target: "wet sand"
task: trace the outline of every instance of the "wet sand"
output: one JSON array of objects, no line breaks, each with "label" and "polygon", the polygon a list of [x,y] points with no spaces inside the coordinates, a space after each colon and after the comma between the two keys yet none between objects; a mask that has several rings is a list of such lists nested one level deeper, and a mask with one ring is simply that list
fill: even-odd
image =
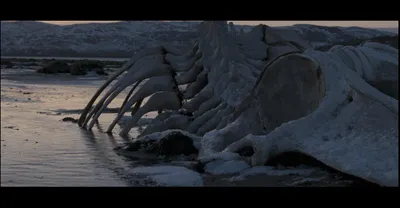
[{"label": "wet sand", "polygon": [[[74,123],[64,122],[60,120],[67,116],[78,118],[79,114],[68,114],[57,112],[61,109],[82,109],[100,85],[107,77],[95,75],[79,76],[74,76],[66,74],[56,74],[48,75],[36,73],[34,69],[1,69],[1,184],[7,186],[128,186],[135,183],[130,179],[129,172],[123,170],[131,168],[136,162],[118,156],[112,149],[126,142],[124,139],[103,134],[98,128],[94,128],[92,132],[82,130]],[[100,127],[107,124],[113,117],[105,113],[100,120]],[[116,99],[117,103],[123,101]],[[117,126],[115,131],[119,131]]]},{"label": "wet sand", "polygon": [[[119,128],[117,124],[112,136],[102,132],[111,122],[115,114],[103,114],[99,119],[99,125],[94,127],[92,131],[81,130],[75,123],[60,121],[66,116],[78,118],[80,112],[98,88],[108,77],[91,74],[83,76],[75,76],[67,74],[41,74],[34,72],[39,66],[21,68],[1,69],[1,185],[8,186],[137,186],[139,179],[130,173],[130,169],[145,164],[157,163],[157,161],[145,162],[129,158],[116,154],[114,148],[128,141],[118,136]],[[335,175],[311,167],[314,172],[306,176],[293,174],[270,175],[264,174],[253,175],[244,180],[231,180],[236,174],[213,176],[206,173],[202,174],[205,186],[265,186],[269,187],[282,186],[349,186],[350,182],[338,179]],[[120,106],[129,90],[125,90],[117,99],[110,104],[109,108],[116,108]],[[131,130],[131,137],[137,135],[137,128]],[[155,116],[150,113],[149,117]]]}]

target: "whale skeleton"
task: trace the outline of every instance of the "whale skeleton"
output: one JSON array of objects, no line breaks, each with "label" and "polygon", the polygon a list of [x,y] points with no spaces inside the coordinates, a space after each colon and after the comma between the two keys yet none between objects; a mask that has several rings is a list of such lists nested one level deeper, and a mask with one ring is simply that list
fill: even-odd
[{"label": "whale skeleton", "polygon": [[[398,61],[398,50],[382,44],[367,42],[357,46],[336,46],[326,52],[313,50],[308,42],[294,33],[262,25],[256,26],[250,33],[236,32],[234,25],[223,21],[206,21],[199,24],[197,38],[190,50],[185,51],[167,44],[143,50],[137,53],[102,85],[88,103],[81,116],[78,123],[80,127],[90,130],[110,103],[125,89],[132,87],[118,113],[106,131],[111,132],[123,115],[133,107],[131,119],[122,128],[120,135],[127,136],[129,132],[146,113],[156,111],[160,113],[146,128],[139,137],[143,137],[154,133],[175,130],[183,131],[194,137],[201,137],[199,157],[205,157],[223,152],[236,152],[245,147],[252,147],[255,153],[247,159],[252,166],[264,165],[271,157],[287,152],[299,152],[310,156],[337,170],[383,186],[398,186],[398,97],[397,93]],[[396,96],[387,96],[375,83],[397,83],[388,90],[395,92]],[[101,98],[94,104],[106,87],[110,87]],[[189,114],[182,114],[180,110],[186,110]],[[116,79],[115,85],[108,86]]]}]

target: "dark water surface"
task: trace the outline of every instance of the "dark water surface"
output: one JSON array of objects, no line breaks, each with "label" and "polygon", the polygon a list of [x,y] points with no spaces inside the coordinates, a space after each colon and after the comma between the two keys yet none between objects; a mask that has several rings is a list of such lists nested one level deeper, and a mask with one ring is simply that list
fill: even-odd
[{"label": "dark water surface", "polygon": [[[134,161],[118,156],[112,149],[126,141],[118,136],[118,125],[115,130],[114,137],[103,133],[95,126],[92,132],[80,129],[75,123],[62,122],[61,119],[67,116],[78,118],[78,114],[65,115],[55,112],[59,109],[82,109],[103,81],[98,79],[81,79],[60,75],[49,75],[45,77],[36,76],[35,72],[24,72],[24,76],[2,69],[1,90],[1,186],[121,186],[134,185],[134,180],[128,171],[135,165]],[[100,127],[106,128],[115,115],[111,114],[105,114],[100,117]],[[122,102],[123,96],[117,100],[113,107],[119,106]]]},{"label": "dark water surface", "polygon": [[[149,160],[144,160],[141,155],[139,160],[132,160],[117,154],[113,149],[129,140],[118,137],[119,127],[117,124],[113,132],[114,136],[102,133],[116,116],[115,112],[103,114],[99,117],[99,125],[93,127],[92,131],[80,129],[76,123],[65,122],[61,121],[64,117],[78,118],[81,111],[107,77],[94,74],[89,74],[85,76],[75,76],[67,74],[55,74],[47,75],[36,73],[34,69],[1,69],[1,186],[138,186],[149,185],[148,180],[135,174],[132,169],[139,166],[147,166],[165,164],[172,165],[177,163]],[[347,182],[332,178],[328,173],[312,168],[311,172],[316,172],[306,176],[295,174],[303,169],[282,170],[271,168],[270,173],[257,176],[241,181],[233,181],[229,178],[235,175],[222,175],[214,176],[205,173],[201,175],[206,186],[296,186],[292,184],[308,183],[312,182],[313,186],[348,186]],[[120,107],[130,87],[121,93],[108,107],[112,109]],[[133,138],[138,135],[138,128],[133,128],[130,133]],[[156,112],[144,116],[143,122],[155,116]],[[183,176],[182,180],[188,179]],[[309,167],[306,172],[310,171]]]}]

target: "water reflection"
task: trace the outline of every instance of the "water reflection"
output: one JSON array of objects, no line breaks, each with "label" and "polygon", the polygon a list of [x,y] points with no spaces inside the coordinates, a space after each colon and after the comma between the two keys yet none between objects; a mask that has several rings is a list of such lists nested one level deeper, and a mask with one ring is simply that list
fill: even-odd
[{"label": "water reflection", "polygon": [[[1,157],[1,186],[12,186],[135,186],[135,178],[130,174],[130,170],[138,165],[138,161],[120,156],[112,149],[127,142],[130,138],[122,138],[117,135],[107,135],[103,130],[113,119],[115,115],[111,114],[104,114],[98,124],[94,127],[92,132],[79,128],[77,124],[60,121],[66,116],[78,117],[80,112],[67,112],[75,109],[79,109],[86,105],[88,99],[94,94],[98,87],[94,82],[78,81],[67,81],[63,82],[61,78],[39,76],[34,73],[33,77],[20,76],[19,81],[1,80],[1,127],[2,146]],[[28,97],[38,102],[18,102],[14,99],[26,101]],[[66,112],[55,112],[57,109],[67,109]],[[5,126],[15,126],[14,129],[5,128]],[[115,131],[119,131],[119,126],[116,126]],[[22,94],[29,91],[29,95]],[[54,82],[58,85],[48,84]]]},{"label": "water reflection", "polygon": [[[90,131],[83,129],[79,129],[82,137],[86,142],[85,142],[93,151],[90,152],[94,158],[94,162],[101,163],[96,165],[106,168],[113,172],[118,179],[126,183],[127,186],[133,186],[137,184],[137,181],[132,174],[128,171],[138,165],[137,161],[117,155],[113,149],[119,146],[124,142],[120,141],[123,140],[126,142],[131,140],[123,139],[119,137],[122,140],[118,140],[111,134],[106,134],[101,131]],[[100,130],[102,125],[98,124]]]}]

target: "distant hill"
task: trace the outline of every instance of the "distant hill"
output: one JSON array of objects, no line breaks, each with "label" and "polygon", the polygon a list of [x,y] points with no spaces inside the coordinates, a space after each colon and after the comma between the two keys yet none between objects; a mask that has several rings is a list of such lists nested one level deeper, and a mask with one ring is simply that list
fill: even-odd
[{"label": "distant hill", "polygon": [[297,24],[288,28],[298,31],[302,35],[305,40],[310,40],[313,47],[316,48],[323,46],[339,43],[347,42],[360,39],[364,40],[371,39],[379,37],[391,36],[395,36],[396,34],[386,31],[379,30],[367,28],[355,27],[329,27],[312,25],[302,24]]},{"label": "distant hill", "polygon": [[[113,23],[100,23],[81,24],[60,26],[41,22],[26,21],[8,22],[1,21],[1,56],[58,56],[81,57],[131,57],[133,53],[141,49],[167,42],[171,42],[177,44],[184,44],[192,41],[196,35],[196,26],[199,22],[170,22],[148,21],[125,21]],[[310,41],[311,45],[315,48],[326,46],[337,43],[361,39],[363,40],[381,37],[388,37],[396,35],[390,32],[385,31],[355,27],[327,27],[311,25],[296,25],[288,27],[279,27],[285,29],[297,31],[304,38]],[[243,29],[245,32],[251,30],[252,26],[242,26],[236,25],[237,30]]]},{"label": "distant hill", "polygon": [[396,34],[398,34],[398,28],[374,28],[377,30],[386,31]]},{"label": "distant hill", "polygon": [[326,51],[336,45],[348,45],[355,46],[360,44],[364,42],[365,41],[369,41],[376,42],[392,46],[393,47],[398,49],[398,35],[396,36],[384,36],[368,39],[356,39],[348,41],[334,43],[334,44],[317,47],[316,50]]}]

